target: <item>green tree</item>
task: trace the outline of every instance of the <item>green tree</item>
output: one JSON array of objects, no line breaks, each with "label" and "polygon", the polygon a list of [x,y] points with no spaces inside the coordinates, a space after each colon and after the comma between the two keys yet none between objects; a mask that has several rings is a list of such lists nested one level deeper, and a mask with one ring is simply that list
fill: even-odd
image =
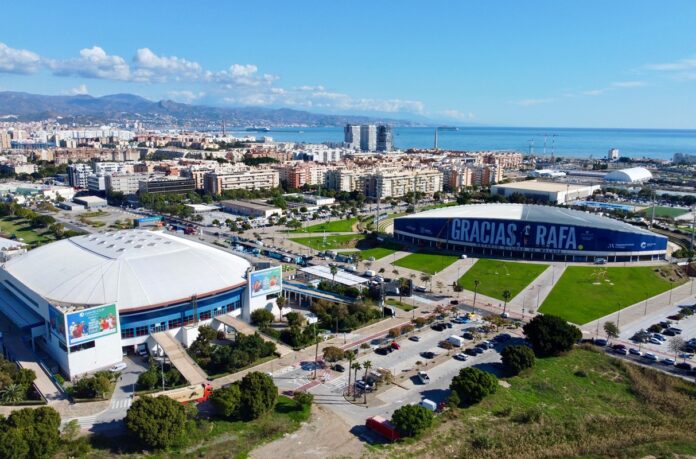
[{"label": "green tree", "polygon": [[201,339],[209,342],[215,340],[217,337],[217,331],[211,327],[209,326],[202,326],[198,328],[198,335]]},{"label": "green tree", "polygon": [[[0,439],[0,457],[12,457],[47,458],[52,456],[60,444],[60,416],[56,410],[50,407],[41,407],[36,409],[25,408],[14,412],[2,423],[0,430],[4,434]],[[4,441],[12,442],[7,447],[20,455],[4,456]],[[23,457],[20,453],[25,449],[24,442],[29,452]],[[20,434],[8,433],[14,431]],[[25,441],[20,441],[19,436]]]},{"label": "green tree", "polygon": [[272,378],[266,374],[258,372],[252,372],[244,376],[240,382],[241,398],[241,414],[244,419],[249,420],[258,418],[273,409],[278,395],[278,390],[274,383]]},{"label": "green tree", "polygon": [[433,419],[433,412],[424,407],[419,405],[404,405],[399,408],[393,413],[391,421],[402,436],[416,436],[431,427]]},{"label": "green tree", "polygon": [[137,381],[137,387],[141,390],[152,390],[158,385],[159,381],[159,377],[157,371],[151,366],[148,370],[140,374]]},{"label": "green tree", "polygon": [[497,378],[492,374],[473,367],[462,368],[459,374],[454,377],[449,388],[453,391],[456,392],[462,404],[467,405],[471,405],[479,402],[487,396],[496,392],[498,385]]},{"label": "green tree", "polygon": [[332,283],[335,284],[335,277],[338,272],[338,270],[337,266],[333,265],[334,266],[330,266],[330,272],[332,276]]},{"label": "green tree", "polygon": [[181,438],[185,430],[186,420],[186,411],[183,405],[168,397],[162,396],[156,398],[145,396],[136,400],[128,410],[125,420],[125,425],[129,432],[150,448],[166,448]]},{"label": "green tree", "polygon": [[297,405],[304,406],[310,405],[313,403],[314,397],[313,395],[307,392],[301,391],[300,392],[296,392],[293,397],[293,399],[299,404]]},{"label": "green tree", "polygon": [[510,290],[506,290],[508,289],[504,290],[502,294],[504,301],[504,307],[503,312],[505,315],[506,311],[506,308],[507,304],[511,297],[511,293]]},{"label": "green tree", "polygon": [[323,357],[325,361],[332,362],[336,362],[343,359],[345,354],[343,350],[335,346],[328,346],[323,349]]},{"label": "green tree", "polygon": [[615,322],[610,321],[606,321],[608,322],[605,322],[603,328],[606,334],[608,339],[617,338],[619,338],[618,337],[620,333],[619,329]]},{"label": "green tree", "polygon": [[305,320],[305,318],[303,314],[298,312],[292,311],[294,312],[287,313],[285,316],[288,326],[300,326],[304,324]]},{"label": "green tree", "polygon": [[0,430],[0,458],[5,459],[21,459],[29,457],[30,448],[24,433],[22,430],[14,428],[4,428]]},{"label": "green tree", "polygon": [[254,324],[262,327],[270,324],[274,319],[273,313],[265,309],[257,309],[251,313],[251,320]]},{"label": "green tree", "polygon": [[553,356],[558,355],[571,349],[574,344],[579,341],[582,335],[578,328],[559,317],[551,315],[537,315],[528,323],[523,328],[525,335],[532,345],[536,355],[540,357]]},{"label": "green tree", "polygon": [[535,356],[533,350],[527,346],[521,345],[506,346],[501,353],[502,362],[509,374],[516,375],[527,368],[531,368],[535,363]]},{"label": "green tree", "polygon": [[0,389],[0,401],[5,404],[12,404],[20,402],[25,398],[26,390],[26,386],[19,384],[15,383],[11,383]]},{"label": "green tree", "polygon": [[219,414],[227,418],[234,420],[239,419],[240,415],[241,397],[241,391],[238,383],[234,383],[228,386],[218,389],[214,391],[211,397],[211,402]]}]

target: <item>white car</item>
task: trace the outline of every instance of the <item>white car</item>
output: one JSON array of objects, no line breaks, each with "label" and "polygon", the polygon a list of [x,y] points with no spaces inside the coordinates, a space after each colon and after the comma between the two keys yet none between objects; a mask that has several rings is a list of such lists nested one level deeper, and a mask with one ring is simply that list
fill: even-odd
[{"label": "white car", "polygon": [[121,363],[116,364],[109,368],[109,371],[115,373],[120,372],[126,369],[127,368],[127,364],[123,362],[119,362]]},{"label": "white car", "polygon": [[421,384],[428,384],[430,381],[430,379],[427,373],[420,371],[417,376],[418,376],[419,379]]}]

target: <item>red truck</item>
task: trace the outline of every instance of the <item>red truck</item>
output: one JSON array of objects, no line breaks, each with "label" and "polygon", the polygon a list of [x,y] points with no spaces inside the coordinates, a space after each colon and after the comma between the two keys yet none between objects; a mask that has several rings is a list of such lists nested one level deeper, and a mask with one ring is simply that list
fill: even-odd
[{"label": "red truck", "polygon": [[366,426],[372,430],[378,433],[392,442],[400,439],[400,435],[394,426],[387,420],[380,416],[374,416],[366,419]]},{"label": "red truck", "polygon": [[189,226],[184,229],[184,233],[187,235],[192,235],[197,233],[197,232],[196,228],[192,226]]}]

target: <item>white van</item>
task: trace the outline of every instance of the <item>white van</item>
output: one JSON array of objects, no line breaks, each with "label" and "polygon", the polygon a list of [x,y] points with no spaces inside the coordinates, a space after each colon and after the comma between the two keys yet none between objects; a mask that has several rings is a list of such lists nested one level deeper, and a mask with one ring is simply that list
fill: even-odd
[{"label": "white van", "polygon": [[357,269],[356,267],[352,265],[349,265],[345,267],[345,271],[352,273],[354,273],[358,270]]},{"label": "white van", "polygon": [[421,406],[433,412],[437,412],[437,404],[433,401],[429,399],[424,399],[418,404]]},{"label": "white van", "polygon": [[363,275],[366,277],[375,277],[377,273],[373,270],[366,270]]}]

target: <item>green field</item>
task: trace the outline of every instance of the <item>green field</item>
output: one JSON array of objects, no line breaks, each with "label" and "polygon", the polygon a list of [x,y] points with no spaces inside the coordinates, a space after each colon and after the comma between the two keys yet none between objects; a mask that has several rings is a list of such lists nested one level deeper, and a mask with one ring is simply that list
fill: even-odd
[{"label": "green field", "polygon": [[474,280],[480,281],[477,292],[503,301],[503,291],[509,290],[512,299],[538,277],[549,266],[544,264],[509,262],[487,259],[479,259],[457,282],[466,290],[474,291],[475,287]]},{"label": "green field", "polygon": [[291,231],[293,233],[310,233],[333,232],[353,232],[353,226],[358,222],[358,218],[351,218],[346,220],[338,220],[321,223]]},{"label": "green field", "polygon": [[450,457],[483,459],[572,457],[597,458],[677,457],[669,453],[696,454],[696,415],[696,387],[693,383],[616,359],[588,347],[574,350],[560,357],[537,359],[535,367],[507,380],[509,387],[499,386],[496,392],[477,404],[466,408],[456,408],[443,414],[434,428],[415,441],[410,440],[383,448],[379,457],[407,458],[426,457]]},{"label": "green field", "polygon": [[312,248],[316,250],[338,249],[347,248],[354,248],[359,241],[363,240],[365,236],[361,234],[350,234],[346,235],[326,235],[326,243],[323,236],[309,237],[291,238],[292,241]]},{"label": "green field", "polygon": [[434,274],[443,270],[460,258],[454,255],[450,255],[426,253],[414,253],[395,261],[395,265],[414,270],[430,274]]},{"label": "green field", "polygon": [[357,253],[360,253],[363,261],[367,261],[371,256],[378,260],[394,253],[402,249],[402,247],[397,245],[389,244],[384,244],[384,246],[380,246],[362,250],[359,252],[344,252],[344,254],[349,255],[353,255]]},{"label": "green field", "polygon": [[[569,321],[580,325],[605,316],[670,289],[669,281],[660,276],[655,267],[615,267],[609,268],[572,266],[567,268],[539,309],[540,312],[557,315]],[[684,281],[675,278],[675,287]]]},{"label": "green field", "polygon": [[412,305],[401,302],[395,299],[389,298],[384,301],[388,305],[394,306],[402,310],[407,312],[417,308],[416,307]]},{"label": "green field", "polygon": [[[689,212],[689,209],[683,208],[666,207],[662,206],[655,206],[655,217],[659,217],[663,218],[667,217],[674,218],[685,214]],[[652,216],[652,206],[641,211],[644,215],[648,217]]]},{"label": "green field", "polygon": [[30,223],[23,219],[16,217],[5,217],[0,220],[0,232],[5,233],[8,237],[14,235],[23,242],[27,244],[42,244],[54,239],[44,234],[45,230],[39,230],[32,228]]}]

